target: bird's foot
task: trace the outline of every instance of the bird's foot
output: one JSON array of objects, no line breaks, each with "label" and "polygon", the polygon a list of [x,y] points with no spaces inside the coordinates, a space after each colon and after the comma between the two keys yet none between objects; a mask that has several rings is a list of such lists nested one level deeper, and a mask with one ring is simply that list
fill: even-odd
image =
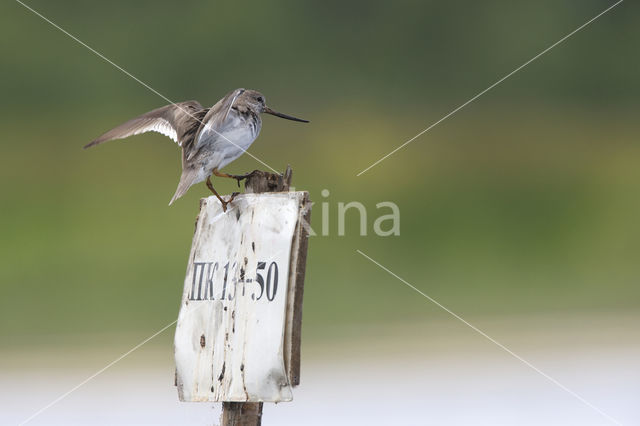
[{"label": "bird's foot", "polygon": [[[228,211],[227,210],[227,205],[231,203],[239,193],[240,192],[233,192],[228,201],[225,201],[218,193],[213,186],[211,180],[211,176],[209,176],[206,181],[206,185],[211,191],[218,199],[221,203],[223,211],[224,212]],[[245,176],[237,176],[243,179],[247,177],[249,175],[248,174]],[[231,175],[227,175],[227,177],[235,177]],[[239,185],[239,180],[238,183]]]},{"label": "bird's foot", "polygon": [[218,193],[213,186],[211,181],[211,177],[209,176],[206,181],[206,184],[209,189],[218,199],[221,203],[223,210],[223,212],[226,212],[227,206],[231,200],[231,198],[229,201],[225,201]]},{"label": "bird's foot", "polygon": [[238,192],[233,192],[228,201],[227,200],[227,204],[231,203],[240,193]]},{"label": "bird's foot", "polygon": [[228,211],[227,210],[227,206],[235,199],[238,194],[239,196],[239,192],[235,192],[230,196],[229,200],[225,201],[224,199],[220,197],[219,199],[222,205],[223,211],[224,212]]},{"label": "bird's foot", "polygon": [[237,184],[240,189],[240,182],[245,179],[246,179],[252,174],[250,173],[245,173],[247,174],[239,175],[231,175],[229,176],[237,181]]},{"label": "bird's foot", "polygon": [[248,173],[241,175],[233,175],[218,171],[217,169],[214,169],[212,173],[214,175],[220,177],[231,178],[236,180],[239,188],[240,186],[240,182],[245,179],[249,177],[252,173]]}]

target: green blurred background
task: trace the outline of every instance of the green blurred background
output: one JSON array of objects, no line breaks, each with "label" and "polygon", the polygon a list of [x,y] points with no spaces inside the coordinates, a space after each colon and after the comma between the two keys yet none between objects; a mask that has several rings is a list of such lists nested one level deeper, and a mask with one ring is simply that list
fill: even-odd
[{"label": "green blurred background", "polygon": [[[249,151],[278,170],[292,164],[296,189],[309,190],[315,203],[312,224],[319,234],[322,217],[320,202],[330,203],[330,235],[311,238],[305,287],[304,338],[310,340],[338,332],[348,335],[358,324],[417,324],[448,315],[355,252],[358,248],[460,315],[511,317],[532,314],[627,314],[640,308],[640,189],[638,5],[627,1],[362,176],[355,174],[612,4],[606,1],[300,2],[100,2],[31,0],[28,4],[172,100],[196,99],[209,106],[234,87],[262,90],[273,109],[312,120],[305,126],[265,116],[262,134]],[[180,177],[180,152],[170,140],[153,133],[83,151],[80,147],[116,124],[168,103],[16,3],[1,3],[2,36],[0,40],[1,61],[0,226],[0,336],[4,350],[26,347],[35,342],[75,342],[87,336],[147,335],[176,318],[199,197],[210,195],[202,183],[171,207],[166,207]],[[394,201],[401,209],[401,236],[376,237],[371,230],[380,201]],[[344,237],[337,236],[337,202],[360,201],[368,208],[368,236],[360,236],[353,211]],[[264,167],[246,155],[225,169],[236,174]],[[233,183],[218,182],[224,192],[234,191]]]}]

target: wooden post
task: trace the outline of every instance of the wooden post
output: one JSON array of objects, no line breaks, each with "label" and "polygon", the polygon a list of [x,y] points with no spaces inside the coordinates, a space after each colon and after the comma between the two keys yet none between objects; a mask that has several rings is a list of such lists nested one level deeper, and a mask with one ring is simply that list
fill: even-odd
[{"label": "wooden post", "polygon": [[187,402],[223,402],[221,425],[226,426],[260,426],[264,402],[284,402],[293,400],[292,388],[300,383],[300,354],[303,284],[305,272],[311,203],[307,191],[290,191],[292,171],[289,166],[283,175],[255,170],[245,180],[245,193],[238,196],[226,212],[214,196],[202,200],[188,263],[174,341],[176,365],[176,383],[179,400]]},{"label": "wooden post", "polygon": [[263,406],[263,402],[223,402],[223,408],[221,422],[221,426],[260,426],[261,424]]},{"label": "wooden post", "polygon": [[[304,217],[305,223],[298,224],[299,237],[294,242],[297,246],[292,248],[292,253],[290,269],[290,281],[293,285],[289,289],[291,304],[287,309],[287,327],[285,331],[285,363],[291,385],[296,386],[300,381],[300,352],[301,340],[303,288],[305,271],[308,236],[308,227],[310,216],[310,207]],[[221,426],[261,426],[263,402],[223,402]],[[280,192],[289,191],[293,171],[289,165],[284,174],[278,174],[257,170],[253,171],[247,178],[245,182],[245,193]],[[308,196],[303,202],[309,203]]]}]

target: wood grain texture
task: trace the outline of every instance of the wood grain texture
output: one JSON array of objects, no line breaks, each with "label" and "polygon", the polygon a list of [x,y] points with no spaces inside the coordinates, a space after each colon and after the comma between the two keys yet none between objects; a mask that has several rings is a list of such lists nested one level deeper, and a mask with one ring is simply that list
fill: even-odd
[{"label": "wood grain texture", "polygon": [[287,319],[285,333],[285,361],[291,386],[297,386],[300,382],[301,358],[302,312],[303,305],[304,283],[308,245],[309,229],[311,214],[311,202],[307,192],[301,200],[299,208],[302,214],[296,226],[296,230],[292,239],[291,258],[289,269],[289,292],[287,304]]},{"label": "wood grain texture", "polygon": [[221,426],[261,426],[263,403],[224,402],[221,420]]},{"label": "wood grain texture", "polygon": [[[297,386],[300,382],[300,362],[302,319],[302,305],[307,252],[311,209],[311,203],[307,192],[301,202],[302,212],[302,220],[296,224],[296,231],[292,240],[292,253],[289,274],[289,292],[287,306],[287,323],[285,331],[285,361],[291,386]],[[263,403],[223,403],[222,426],[261,426]],[[264,192],[285,191],[289,190],[292,177],[292,168],[288,165],[285,173],[281,175],[255,170],[245,182],[246,192]]]},{"label": "wood grain texture", "polygon": [[287,364],[289,345],[285,343],[288,313],[291,305],[289,289],[294,286],[289,269],[296,227],[303,213],[300,207],[307,194],[303,192],[280,192],[265,194],[241,194],[234,201],[231,208],[224,212],[218,200],[211,196],[203,204],[193,242],[185,279],[182,302],[175,337],[175,356],[178,373],[178,390],[181,401],[228,401],[282,402],[292,400],[292,394]]},{"label": "wood grain texture", "polygon": [[282,174],[278,174],[257,170],[250,173],[245,182],[245,193],[251,193],[276,192],[285,192],[289,191],[291,179],[292,179],[292,169],[288,165],[286,171]]},{"label": "wood grain texture", "polygon": [[[236,199],[227,215],[218,208],[218,202],[211,197],[202,200],[186,277],[181,313],[176,331],[176,382],[181,400],[200,401],[223,401],[222,426],[257,426],[261,424],[263,401],[286,401],[291,399],[290,387],[300,384],[300,359],[303,291],[309,231],[311,203],[307,192],[288,193],[293,172],[289,166],[282,175],[257,170],[249,174],[245,182],[245,193]],[[194,265],[225,252],[227,256],[244,258],[245,271],[239,276],[246,278],[258,261],[247,252],[251,252],[258,257],[274,256],[278,258],[281,274],[280,294],[266,311],[264,305],[249,304],[238,295],[239,287],[235,288],[235,297],[226,300],[213,291],[211,300],[190,300],[189,292],[196,290],[195,281],[204,270],[202,266],[199,272]],[[259,197],[259,193],[278,193],[268,197]],[[286,252],[285,258],[272,253],[279,251]],[[260,373],[260,363],[270,367]],[[278,373],[278,355],[283,369]],[[278,240],[278,235],[285,236],[290,240]],[[260,218],[257,227],[253,218]],[[226,247],[221,252],[218,246]],[[276,349],[279,340],[280,350]]]}]

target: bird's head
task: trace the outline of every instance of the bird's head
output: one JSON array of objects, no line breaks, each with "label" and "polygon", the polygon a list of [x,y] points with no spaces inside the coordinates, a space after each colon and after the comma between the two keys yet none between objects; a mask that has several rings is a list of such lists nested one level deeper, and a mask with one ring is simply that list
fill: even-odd
[{"label": "bird's head", "polygon": [[273,110],[266,105],[265,97],[260,92],[253,90],[245,90],[239,94],[235,104],[243,104],[253,111],[260,113],[265,113],[286,119],[295,121],[308,123],[309,121],[284,114]]}]

